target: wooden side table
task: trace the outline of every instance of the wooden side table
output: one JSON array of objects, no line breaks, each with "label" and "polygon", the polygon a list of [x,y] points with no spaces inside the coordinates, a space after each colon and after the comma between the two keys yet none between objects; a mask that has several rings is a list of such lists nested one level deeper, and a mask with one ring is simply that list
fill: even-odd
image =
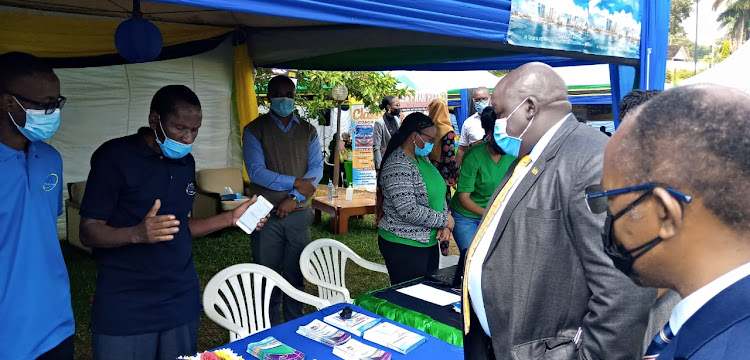
[{"label": "wooden side table", "polygon": [[350,217],[376,213],[376,201],[373,193],[359,191],[355,191],[353,200],[347,201],[344,196],[344,191],[339,191],[339,197],[331,200],[327,200],[327,195],[314,197],[312,200],[312,207],[315,212],[314,223],[320,223],[323,211],[332,216],[331,228],[331,232],[335,234],[344,235],[348,233],[348,221]]}]

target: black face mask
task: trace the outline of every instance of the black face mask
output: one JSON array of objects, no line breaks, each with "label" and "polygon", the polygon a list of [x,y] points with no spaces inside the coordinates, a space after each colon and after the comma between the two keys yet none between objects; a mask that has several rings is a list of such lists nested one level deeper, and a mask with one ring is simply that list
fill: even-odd
[{"label": "black face mask", "polygon": [[633,272],[632,268],[635,261],[654,247],[664,240],[659,236],[633,249],[628,250],[622,245],[617,243],[614,232],[614,222],[632,209],[652,193],[648,191],[625,208],[615,215],[608,213],[605,222],[602,235],[603,239],[605,253],[612,259],[615,267],[626,275],[632,280],[640,285],[640,280]]},{"label": "black face mask", "polygon": [[391,109],[390,114],[390,115],[395,117],[396,116],[400,115],[401,111],[401,109]]}]

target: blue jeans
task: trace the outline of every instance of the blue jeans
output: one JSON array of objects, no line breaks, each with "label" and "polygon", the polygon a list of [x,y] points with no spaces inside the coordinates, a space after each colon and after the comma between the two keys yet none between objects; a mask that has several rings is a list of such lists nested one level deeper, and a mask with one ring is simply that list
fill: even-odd
[{"label": "blue jeans", "polygon": [[460,251],[465,251],[470,245],[478,228],[479,223],[481,219],[470,218],[462,215],[453,209],[450,210],[455,222],[455,225],[453,231],[453,236]]}]

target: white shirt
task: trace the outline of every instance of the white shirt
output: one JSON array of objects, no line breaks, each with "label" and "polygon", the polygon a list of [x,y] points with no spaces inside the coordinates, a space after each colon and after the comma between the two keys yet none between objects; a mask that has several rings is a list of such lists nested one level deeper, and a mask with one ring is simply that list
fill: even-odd
[{"label": "white shirt", "polygon": [[483,140],[485,136],[485,132],[481,124],[480,113],[476,113],[468,118],[463,122],[461,129],[461,134],[459,140],[459,146],[469,146],[477,141]]},{"label": "white shirt", "polygon": [[[524,168],[518,170],[523,172],[517,178],[501,203],[500,207],[491,220],[485,232],[480,239],[472,258],[476,260],[471,261],[468,273],[469,278],[468,283],[468,290],[472,306],[483,329],[488,336],[490,335],[482,291],[482,269],[491,244],[495,235],[495,230],[498,226],[508,201],[520,183],[519,179],[523,179],[541,155],[555,134],[570,115],[568,114],[545,133],[531,151],[529,155],[531,162]],[[510,172],[515,169],[509,169]]]},{"label": "white shirt", "polygon": [[730,271],[697,290],[679,302],[673,309],[669,322],[672,333],[676,335],[685,322],[709,301],[721,292],[735,283],[750,275],[750,262],[743,265]]}]

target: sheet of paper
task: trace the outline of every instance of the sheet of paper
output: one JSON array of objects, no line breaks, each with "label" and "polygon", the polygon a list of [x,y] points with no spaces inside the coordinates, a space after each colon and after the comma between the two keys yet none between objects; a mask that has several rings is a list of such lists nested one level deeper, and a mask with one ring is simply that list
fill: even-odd
[{"label": "sheet of paper", "polygon": [[422,284],[415,285],[396,290],[397,291],[410,296],[435,304],[441,306],[445,306],[461,300],[459,295],[455,294],[432,287]]}]

